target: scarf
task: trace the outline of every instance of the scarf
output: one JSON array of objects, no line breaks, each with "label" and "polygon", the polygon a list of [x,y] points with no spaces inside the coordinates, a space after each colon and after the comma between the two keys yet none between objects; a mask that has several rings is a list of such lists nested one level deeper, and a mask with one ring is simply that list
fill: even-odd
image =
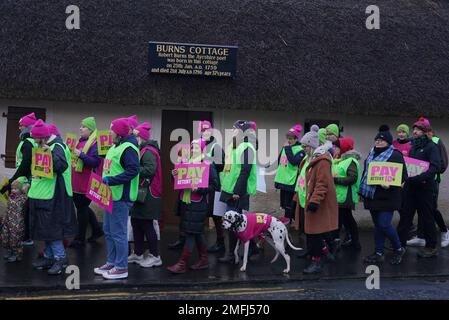
[{"label": "scarf", "polygon": [[420,149],[424,148],[424,147],[427,143],[429,139],[426,135],[423,135],[423,136],[416,138],[415,137],[412,141],[412,146],[416,149]]},{"label": "scarf", "polygon": [[374,199],[374,195],[376,190],[376,186],[367,184],[367,180],[369,163],[374,161],[379,162],[386,162],[391,156],[394,150],[394,148],[391,144],[386,150],[376,155],[375,148],[371,149],[370,153],[365,163],[364,172],[359,189],[359,193],[365,198]]},{"label": "scarf", "polygon": [[[88,151],[92,145],[97,139],[97,130],[95,130],[89,137],[87,141],[82,150],[83,153],[87,154]],[[83,170],[83,165],[84,167],[83,161],[79,158],[77,158],[75,167],[75,171],[81,173]]]},{"label": "scarf", "polygon": [[[183,202],[187,204],[191,204],[191,195],[192,189],[184,189],[182,199]],[[201,155],[195,158],[191,158],[189,161],[189,163],[198,163],[202,162],[203,156],[204,155]]]}]

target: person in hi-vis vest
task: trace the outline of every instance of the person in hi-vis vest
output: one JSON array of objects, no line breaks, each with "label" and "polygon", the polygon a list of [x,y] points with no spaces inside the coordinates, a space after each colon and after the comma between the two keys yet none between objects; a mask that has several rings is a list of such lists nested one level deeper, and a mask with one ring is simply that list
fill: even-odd
[{"label": "person in hi-vis vest", "polygon": [[[27,114],[19,120],[19,128],[20,132],[19,137],[20,141],[16,151],[16,171],[13,176],[9,179],[9,183],[4,186],[0,191],[0,193],[4,194],[11,189],[11,183],[20,177],[26,177],[31,180],[31,167],[32,149],[36,145],[33,138],[30,135],[30,130],[37,120],[34,113]],[[25,202],[24,209],[24,222],[25,224],[24,245],[32,245],[33,243],[30,238],[29,223],[29,218],[28,201]]]},{"label": "person in hi-vis vest", "polygon": [[[213,129],[212,125],[209,121],[205,120],[204,121],[200,121],[198,131],[202,138],[206,143],[206,157],[211,163],[214,167],[218,175],[223,171],[225,159],[225,154],[220,142],[217,141],[213,135]],[[209,198],[208,216],[212,218],[214,222],[216,233],[216,243],[208,248],[208,252],[213,253],[224,252],[225,248],[224,239],[224,231],[221,224],[222,222],[222,217],[214,214],[215,197],[212,194]],[[221,186],[218,180],[217,190],[214,191],[220,191]]]},{"label": "person in hi-vis vest", "polygon": [[51,150],[51,160],[53,171],[52,177],[43,177],[35,175],[32,176],[31,185],[28,193],[31,218],[30,222],[32,239],[36,241],[43,241],[45,245],[43,256],[37,259],[33,264],[34,269],[42,270],[49,269],[47,274],[54,275],[61,274],[68,263],[63,241],[74,237],[77,233],[77,224],[73,199],[71,175],[71,153],[69,148],[65,144],[60,137],[50,133],[48,126],[42,120],[38,120],[31,130],[31,136],[34,138],[36,145],[35,149],[42,149],[46,151]]},{"label": "person in hi-vis vest", "polygon": [[350,137],[344,137],[337,140],[334,144],[336,153],[335,155],[337,159],[333,161],[333,174],[339,208],[339,227],[334,236],[334,240],[339,238],[342,225],[346,232],[346,238],[343,242],[341,246],[359,251],[361,248],[357,223],[353,216],[352,211],[355,210],[355,206],[359,201],[358,193],[361,177],[361,170],[359,162],[361,158],[360,153],[354,150],[354,140]]},{"label": "person in hi-vis vest", "polygon": [[275,177],[275,188],[280,190],[280,206],[285,212],[285,217],[291,220],[294,219],[294,210],[293,199],[295,192],[295,188],[299,172],[299,165],[304,158],[305,154],[298,140],[303,129],[301,125],[297,124],[292,127],[286,134],[287,141],[280,153],[278,161],[278,166]]},{"label": "person in hi-vis vest", "polygon": [[[232,210],[242,213],[244,210],[249,211],[250,196],[256,194],[257,178],[257,170],[256,166],[257,156],[256,152],[257,144],[254,128],[254,123],[244,120],[237,120],[233,126],[234,129],[232,143],[225,149],[225,165],[223,171],[220,175],[221,187],[221,192],[220,201],[226,203],[227,211]],[[229,232],[229,246],[227,252],[223,257],[219,258],[219,262],[231,262],[234,260],[233,251],[237,241],[235,234]],[[256,251],[256,247],[251,241],[251,248],[253,252]]]},{"label": "person in hi-vis vest", "polygon": [[120,118],[112,121],[111,126],[111,132],[114,144],[109,150],[105,157],[103,169],[103,181],[109,185],[112,191],[113,205],[112,213],[104,212],[103,230],[105,235],[107,250],[107,262],[102,266],[94,269],[95,274],[101,275],[106,279],[122,279],[128,277],[128,246],[127,225],[129,212],[137,198],[139,183],[139,151],[136,138],[130,132],[130,125],[128,119],[124,118]]}]

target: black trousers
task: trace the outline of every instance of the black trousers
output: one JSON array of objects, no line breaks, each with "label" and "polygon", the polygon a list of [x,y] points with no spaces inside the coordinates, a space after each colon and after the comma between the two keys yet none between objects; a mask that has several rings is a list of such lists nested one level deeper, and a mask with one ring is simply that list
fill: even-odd
[{"label": "black trousers", "polygon": [[359,242],[359,237],[358,226],[356,221],[354,218],[353,214],[352,209],[348,208],[339,208],[339,228],[340,230],[342,225],[343,226],[348,234],[349,234],[353,242]]},{"label": "black trousers", "polygon": [[426,242],[426,247],[432,248],[436,248],[437,240],[437,232],[435,224],[435,200],[434,195],[436,186],[432,184],[433,185],[411,186],[406,186],[405,195],[405,199],[401,214],[400,220],[397,229],[402,246],[405,247],[409,237],[409,233],[413,223],[414,216],[416,210],[418,213],[418,217],[420,221],[422,230],[422,235]]},{"label": "black trousers", "polygon": [[87,198],[84,194],[74,193],[73,196],[73,200],[77,211],[78,229],[78,234],[76,239],[81,241],[85,241],[88,224],[90,224],[92,229],[92,233],[95,234],[100,232],[101,228],[99,224],[95,214],[89,206],[91,202],[91,200]]},{"label": "black trousers", "polygon": [[157,258],[159,256],[157,234],[154,225],[153,220],[147,219],[131,218],[131,223],[133,231],[134,241],[134,248],[135,254],[139,256],[143,254],[144,250],[145,238],[147,239],[150,253]]},{"label": "black trousers", "polygon": [[307,247],[311,256],[314,257],[321,257],[323,249],[324,248],[326,247],[325,238],[325,234],[307,234]]},{"label": "black trousers", "polygon": [[288,191],[280,189],[280,205],[285,211],[285,217],[290,219],[294,219],[293,200],[293,199],[295,192],[293,191]]},{"label": "black trousers", "polygon": [[[441,233],[442,232],[447,232],[448,230],[445,222],[440,211],[438,209],[439,188],[439,183],[436,183],[434,195],[434,202],[435,200],[434,206],[435,210],[434,211],[434,218],[437,225]],[[420,220],[418,215],[418,227],[417,234],[419,238],[424,238],[423,234],[422,223],[420,223]]]}]

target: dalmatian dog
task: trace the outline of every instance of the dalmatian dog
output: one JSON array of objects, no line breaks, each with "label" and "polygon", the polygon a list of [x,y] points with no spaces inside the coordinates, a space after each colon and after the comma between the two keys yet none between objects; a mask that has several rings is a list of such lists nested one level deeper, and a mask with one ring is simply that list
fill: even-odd
[{"label": "dalmatian dog", "polygon": [[234,250],[235,264],[238,264],[240,259],[238,253],[240,242],[244,244],[243,266],[239,270],[243,272],[246,271],[250,241],[256,237],[263,238],[267,231],[271,236],[273,243],[267,238],[267,242],[271,244],[277,253],[270,263],[274,263],[278,259],[279,255],[283,256],[286,262],[287,266],[283,271],[285,273],[289,273],[290,269],[290,257],[285,251],[285,240],[292,249],[297,250],[303,250],[302,248],[298,248],[293,246],[289,238],[286,226],[282,221],[270,215],[259,213],[251,213],[241,214],[235,211],[227,211],[224,215],[222,225],[224,229],[235,232],[237,239],[237,243]]}]

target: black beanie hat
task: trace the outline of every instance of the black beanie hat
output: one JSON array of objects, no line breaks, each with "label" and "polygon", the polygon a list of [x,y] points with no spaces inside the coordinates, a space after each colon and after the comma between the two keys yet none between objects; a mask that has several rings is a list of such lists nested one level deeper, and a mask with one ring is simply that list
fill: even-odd
[{"label": "black beanie hat", "polygon": [[390,145],[393,143],[393,137],[390,132],[389,129],[388,125],[381,125],[379,129],[379,131],[374,140],[381,139],[385,141]]}]

